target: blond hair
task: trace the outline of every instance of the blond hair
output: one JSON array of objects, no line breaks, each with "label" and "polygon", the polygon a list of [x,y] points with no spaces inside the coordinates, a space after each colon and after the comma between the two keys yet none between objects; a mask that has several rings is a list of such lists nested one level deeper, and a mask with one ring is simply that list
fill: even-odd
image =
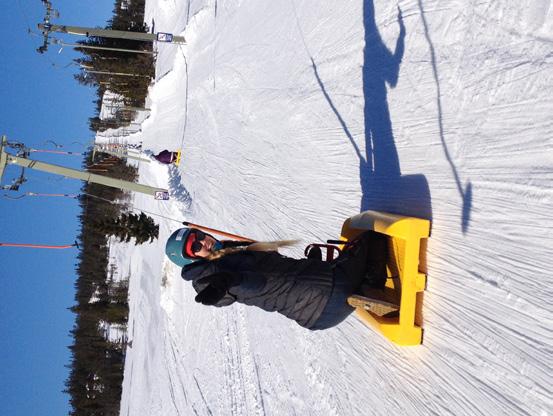
[{"label": "blond hair", "polygon": [[241,247],[231,247],[222,249],[211,253],[205,257],[208,260],[214,260],[222,257],[228,254],[234,253],[242,251],[278,251],[278,248],[283,247],[293,246],[299,242],[299,240],[276,240],[278,241],[256,242],[249,245]]}]

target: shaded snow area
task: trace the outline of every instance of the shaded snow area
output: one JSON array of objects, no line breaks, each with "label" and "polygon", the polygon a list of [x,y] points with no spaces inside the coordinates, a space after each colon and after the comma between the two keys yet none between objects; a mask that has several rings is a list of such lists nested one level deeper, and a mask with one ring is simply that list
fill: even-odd
[{"label": "shaded snow area", "polygon": [[[553,9],[549,0],[456,2],[432,0],[387,1],[213,0],[149,0],[146,9],[148,23],[155,19],[155,31],[185,35],[187,46],[159,44],[156,75],[147,103],[152,113],[142,124],[143,149],[156,153],[164,149],[183,151],[179,167],[140,162],[140,182],[171,189],[172,201],[162,202],[140,194],[133,197],[134,208],[147,210],[160,224],[160,240],[141,246],[128,245],[117,253],[118,268],[130,274],[129,347],[126,358],[121,414],[158,416],[183,415],[553,415],[552,366],[553,361],[551,243],[553,197]],[[337,328],[313,333],[278,315],[239,305],[219,309],[196,305],[192,288],[163,254],[166,239],[183,219],[259,239],[301,239],[301,244],[283,253],[300,258],[304,244],[337,237],[344,219],[369,208],[432,219],[432,232],[427,251],[428,287],[424,297],[424,345],[406,348],[395,346],[352,316]]]}]

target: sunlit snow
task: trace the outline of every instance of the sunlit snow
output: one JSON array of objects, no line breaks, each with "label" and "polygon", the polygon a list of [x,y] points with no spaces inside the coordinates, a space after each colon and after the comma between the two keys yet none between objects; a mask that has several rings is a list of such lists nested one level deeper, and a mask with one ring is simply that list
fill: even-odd
[{"label": "sunlit snow", "polygon": [[[457,2],[448,1],[252,0],[149,0],[146,7],[147,23],[155,19],[155,30],[186,36],[187,46],[159,44],[155,79],[146,104],[151,110],[138,132],[126,138],[155,153],[165,149],[184,152],[179,168],[140,162],[140,183],[169,188],[173,198],[165,203],[143,195],[133,195],[134,207],[150,213],[160,225],[160,240],[142,246],[113,245],[119,269],[130,276],[129,346],[126,357],[121,414],[158,416],[183,415],[553,415],[553,373],[551,239],[553,198],[553,9],[549,0]],[[334,329],[313,333],[278,315],[239,305],[218,309],[195,304],[192,285],[181,280],[179,270],[163,256],[165,240],[185,220],[262,240],[300,239],[302,244],[284,253],[300,258],[304,244],[338,237],[343,220],[365,209],[377,209],[432,219],[432,232],[427,251],[428,287],[424,297],[424,344],[418,347],[398,348],[353,317]]]}]

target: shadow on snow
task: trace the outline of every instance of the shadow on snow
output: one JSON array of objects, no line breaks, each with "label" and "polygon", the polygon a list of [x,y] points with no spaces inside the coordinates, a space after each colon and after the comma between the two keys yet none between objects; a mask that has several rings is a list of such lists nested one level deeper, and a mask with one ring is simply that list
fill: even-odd
[{"label": "shadow on snow", "polygon": [[363,6],[363,18],[365,33],[365,44],[363,56],[363,93],[365,101],[364,110],[364,125],[366,154],[360,158],[359,170],[362,195],[360,210],[378,210],[419,217],[431,220],[432,216],[430,191],[425,176],[421,174],[411,175],[401,175],[399,158],[395,144],[387,97],[387,87],[394,88],[398,81],[401,62],[404,55],[406,30],[403,22],[401,10],[398,9],[398,18],[399,32],[394,51],[390,51],[383,41],[376,25],[374,5],[372,0],[365,0]]},{"label": "shadow on snow", "polygon": [[443,116],[441,98],[441,89],[438,75],[435,51],[435,49],[430,37],[429,30],[421,0],[418,0],[419,9],[426,39],[428,43],[430,52],[433,75],[436,87],[437,103],[438,114],[439,132],[441,143],[447,160],[451,168],[456,184],[459,193],[463,202],[462,213],[462,222],[461,224],[463,233],[466,233],[469,225],[472,202],[472,186],[469,180],[463,190],[463,188],[459,174],[450,154],[445,139],[443,124]]},{"label": "shadow on snow", "polygon": [[177,166],[171,165],[169,168],[169,184],[170,196],[172,200],[176,200],[184,204],[184,209],[189,209],[192,202],[192,198],[190,194],[183,184],[181,176]]},{"label": "shadow on snow", "polygon": [[406,32],[402,17],[401,10],[398,10],[398,21],[400,32],[393,52],[389,51],[381,38],[376,25],[373,1],[364,1],[363,18],[365,29],[365,42],[362,77],[363,81],[363,93],[365,101],[364,109],[365,155],[361,151],[347,125],[334,104],[319,75],[317,66],[311,57],[314,74],[324,96],[342,127],[348,139],[359,157],[359,169],[362,197],[359,211],[378,210],[432,220],[431,198],[427,180],[423,174],[409,175],[401,175],[399,158],[395,144],[387,99],[387,88],[396,86],[399,76],[399,70],[404,51],[404,43]]}]

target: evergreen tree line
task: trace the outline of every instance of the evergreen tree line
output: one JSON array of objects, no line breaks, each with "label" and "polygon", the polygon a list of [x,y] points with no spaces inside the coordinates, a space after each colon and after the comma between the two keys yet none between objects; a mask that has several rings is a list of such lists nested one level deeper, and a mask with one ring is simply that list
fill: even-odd
[{"label": "evergreen tree line", "polygon": [[[109,341],[101,329],[101,324],[126,324],[128,319],[128,292],[126,283],[115,283],[108,277],[114,273],[113,269],[108,270],[109,256],[107,235],[95,225],[99,219],[115,219],[128,210],[127,197],[121,190],[87,182],[83,187],[79,201],[81,212],[79,217],[81,224],[81,231],[78,237],[80,249],[76,266],[77,278],[75,285],[76,292],[75,297],[76,304],[69,309],[76,314],[74,326],[70,332],[74,339],[70,347],[71,355],[68,378],[65,383],[66,388],[65,392],[70,395],[71,415],[101,416],[118,415],[121,396],[125,353],[126,345]],[[119,159],[103,175],[131,181],[136,180],[137,174],[135,169]],[[84,163],[85,167],[90,166],[91,154],[89,152]]]},{"label": "evergreen tree line", "polygon": [[[101,49],[90,49],[83,47],[77,49],[84,56],[73,61],[81,66],[81,71],[74,76],[80,84],[96,88],[97,101],[95,101],[97,114],[89,119],[89,126],[92,131],[103,131],[107,129],[128,126],[135,116],[135,111],[119,109],[112,118],[101,120],[98,116],[101,110],[104,94],[107,90],[115,94],[122,99],[115,104],[120,107],[143,107],[150,83],[155,73],[154,58],[152,54],[134,53]],[[144,14],[145,0],[116,0],[113,13],[113,18],[109,20],[106,29],[139,32],[149,32],[149,27],[144,21]],[[152,43],[125,39],[101,37],[90,37],[77,43],[88,46],[147,51],[153,51]]]},{"label": "evergreen tree line", "polygon": [[[128,319],[128,282],[115,282],[109,277],[114,271],[108,270],[109,258],[108,235],[114,235],[125,242],[135,235],[138,244],[157,237],[158,228],[150,217],[129,213],[128,196],[121,190],[91,183],[85,183],[79,199],[81,231],[78,237],[80,248],[76,264],[75,303],[70,309],[76,316],[73,328],[70,332],[73,337],[68,377],[65,383],[65,391],[70,397],[70,415],[103,416],[119,415],[126,345],[108,340],[101,324],[125,326]],[[108,91],[116,94],[119,106],[143,107],[150,82],[154,74],[154,55],[82,48],[78,48],[83,57],[75,60],[83,69],[75,77],[79,83],[96,88],[96,116],[89,118],[89,129],[96,131],[127,126],[134,117],[132,112],[120,112],[112,119],[100,120],[98,116],[102,108],[104,94]],[[150,30],[144,22],[145,0],[115,0],[113,17],[107,24],[106,29],[142,32]],[[152,50],[152,43],[110,38],[88,38],[80,43],[84,45],[140,50]],[[137,177],[136,169],[127,165],[123,160],[116,159],[115,164],[107,168],[105,175],[134,182]],[[85,169],[92,165],[91,151],[82,163]],[[105,72],[141,75],[133,76],[95,73]],[[119,230],[101,228],[112,226],[116,223],[120,226]]]}]

